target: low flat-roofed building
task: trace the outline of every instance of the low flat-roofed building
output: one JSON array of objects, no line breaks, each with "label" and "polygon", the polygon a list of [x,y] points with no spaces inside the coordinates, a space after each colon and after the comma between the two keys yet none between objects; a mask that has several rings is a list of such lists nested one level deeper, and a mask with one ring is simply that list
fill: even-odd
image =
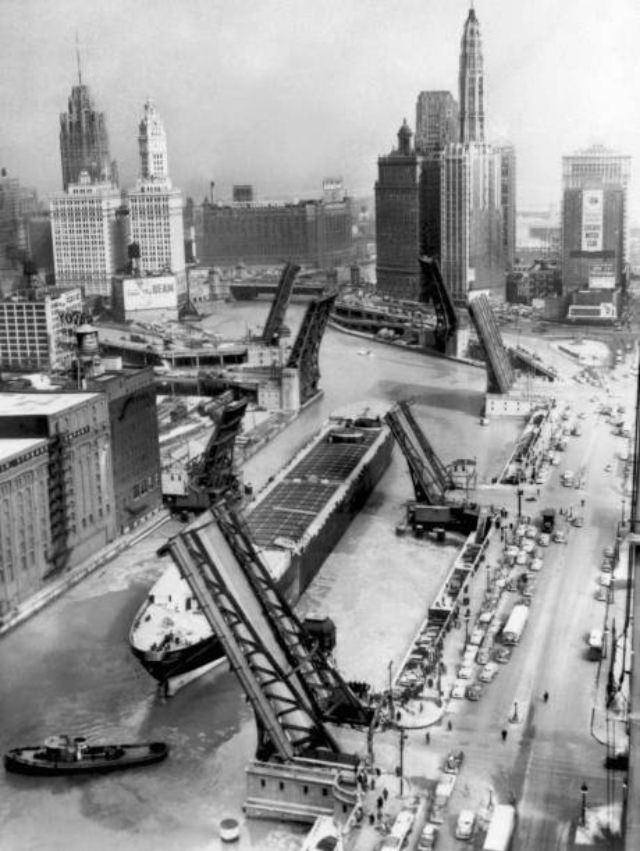
[{"label": "low flat-roofed building", "polygon": [[37,438],[49,440],[49,510],[51,530],[51,569],[58,570],[76,565],[92,555],[115,537],[115,512],[108,399],[105,393],[16,393],[0,393],[0,438]]},{"label": "low flat-roofed building", "polygon": [[39,590],[51,566],[49,560],[50,536],[48,475],[49,459],[48,440],[35,438],[17,438],[13,439],[0,439],[0,619],[14,607]]}]

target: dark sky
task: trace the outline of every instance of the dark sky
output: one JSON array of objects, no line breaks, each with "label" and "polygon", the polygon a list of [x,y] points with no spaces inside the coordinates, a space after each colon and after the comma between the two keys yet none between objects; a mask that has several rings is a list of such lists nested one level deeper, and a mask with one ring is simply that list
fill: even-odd
[{"label": "dark sky", "polygon": [[[137,127],[146,97],[152,97],[165,123],[169,145],[169,164],[174,183],[200,201],[215,179],[218,197],[228,197],[232,183],[253,183],[260,197],[318,195],[324,176],[342,176],[351,195],[372,195],[378,155],[389,152],[404,116],[414,127],[416,98],[420,90],[449,89],[456,95],[460,38],[469,3],[456,0],[97,0],[0,0],[0,47],[2,54],[0,165],[44,195],[61,187],[57,115],[64,110],[71,87],[76,81],[75,32],[79,33],[83,76],[99,109],[106,111],[113,155],[119,162],[122,186],[129,186],[137,178]],[[488,137],[512,139],[517,148],[519,206],[542,208],[558,203],[562,155],[598,142],[634,155],[640,148],[640,4],[634,0],[476,0],[483,42]]]}]

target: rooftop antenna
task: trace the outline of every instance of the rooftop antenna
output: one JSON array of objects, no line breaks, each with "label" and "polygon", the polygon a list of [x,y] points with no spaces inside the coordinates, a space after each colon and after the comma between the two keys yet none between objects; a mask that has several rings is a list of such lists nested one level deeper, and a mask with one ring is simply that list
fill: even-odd
[{"label": "rooftop antenna", "polygon": [[76,51],[76,57],[77,61],[78,73],[79,85],[82,86],[81,67],[79,45],[79,38],[77,29],[75,33]]}]

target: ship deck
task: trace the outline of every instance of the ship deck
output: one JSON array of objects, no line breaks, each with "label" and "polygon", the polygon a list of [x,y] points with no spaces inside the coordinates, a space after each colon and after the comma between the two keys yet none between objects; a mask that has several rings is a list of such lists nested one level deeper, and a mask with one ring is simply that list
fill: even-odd
[{"label": "ship deck", "polygon": [[297,542],[343,483],[348,480],[364,456],[379,436],[379,430],[370,432],[362,431],[362,440],[358,443],[329,443],[325,438],[292,468],[285,475],[259,503],[249,510],[247,521],[253,538],[257,545],[263,547],[271,546],[279,536]]}]

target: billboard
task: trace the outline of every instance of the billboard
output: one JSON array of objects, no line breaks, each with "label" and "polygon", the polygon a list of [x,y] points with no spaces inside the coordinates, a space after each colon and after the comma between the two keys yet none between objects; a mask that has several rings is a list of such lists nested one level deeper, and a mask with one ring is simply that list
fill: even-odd
[{"label": "billboard", "polygon": [[583,190],[582,197],[582,251],[587,252],[598,252],[602,251],[603,243],[603,191],[600,189],[593,189],[589,190]]},{"label": "billboard", "polygon": [[589,288],[594,289],[614,289],[616,285],[616,277],[614,264],[606,263],[595,264],[591,263],[589,267]]},{"label": "billboard", "polygon": [[172,275],[135,278],[125,278],[122,282],[123,303],[125,311],[132,311],[177,308],[178,298],[176,278]]}]

